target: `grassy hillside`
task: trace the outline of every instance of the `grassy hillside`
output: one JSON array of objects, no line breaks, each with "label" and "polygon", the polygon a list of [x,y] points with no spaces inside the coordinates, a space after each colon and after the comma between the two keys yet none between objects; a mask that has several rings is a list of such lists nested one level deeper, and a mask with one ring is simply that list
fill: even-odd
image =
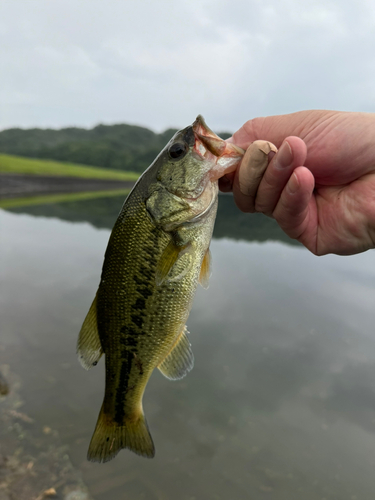
[{"label": "grassy hillside", "polygon": [[35,175],[43,175],[64,176],[97,179],[132,181],[138,180],[139,173],[129,172],[85,166],[79,164],[67,163],[38,159],[31,159],[9,155],[0,154],[0,173],[9,173]]},{"label": "grassy hillside", "polygon": [[[125,124],[99,125],[91,129],[86,129],[74,127],[57,130],[53,129],[21,129],[17,128],[0,131],[0,153],[33,158],[54,160],[118,170],[131,171],[141,173],[146,169],[175,133],[176,129],[169,129],[159,134],[155,133],[147,128]],[[228,133],[218,134],[225,138],[230,137]]]}]

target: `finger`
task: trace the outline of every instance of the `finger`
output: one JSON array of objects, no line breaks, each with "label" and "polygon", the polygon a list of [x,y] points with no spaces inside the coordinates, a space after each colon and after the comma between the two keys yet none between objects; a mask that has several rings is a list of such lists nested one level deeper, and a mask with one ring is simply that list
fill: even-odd
[{"label": "finger", "polygon": [[227,141],[235,144],[246,150],[251,143],[257,140],[261,139],[269,141],[274,144],[279,148],[286,137],[291,136],[295,136],[304,137],[306,125],[312,119],[311,115],[318,114],[318,111],[305,111],[284,115],[280,115],[254,118],[244,123]]},{"label": "finger", "polygon": [[[252,143],[248,148],[241,162],[245,164],[246,168],[239,169],[239,176],[240,190],[249,197],[255,199],[255,195],[264,172],[266,170],[269,160],[272,158],[273,154],[277,152],[277,148],[271,143],[269,141],[257,140]],[[219,189],[224,192],[232,191],[233,184],[235,176],[235,172],[232,172],[222,177],[219,181]],[[230,142],[232,138],[230,138],[225,142]]]},{"label": "finger", "polygon": [[279,151],[271,161],[260,183],[256,194],[255,205],[255,211],[271,216],[288,181],[293,171],[298,167],[305,164],[307,151],[304,141],[297,137],[287,137],[283,143]]},{"label": "finger", "polygon": [[231,172],[231,173],[225,175],[219,179],[219,189],[223,192],[231,192],[232,190],[233,182],[235,174],[235,172]]},{"label": "finger", "polygon": [[322,110],[306,110],[288,114],[263,117],[257,117],[247,121],[233,135],[230,140],[245,150],[251,142],[260,139],[268,140],[274,144],[279,148],[286,137],[291,136],[296,136],[304,138],[319,124],[323,123],[338,114],[339,112]]},{"label": "finger", "polygon": [[267,141],[257,140],[252,143],[247,149],[239,167],[237,169],[233,183],[233,191],[235,195],[235,201],[239,208],[246,212],[255,212],[255,200],[258,188],[271,157],[277,150],[273,144]]},{"label": "finger", "polygon": [[314,184],[315,182],[312,173],[305,167],[299,167],[294,170],[281,194],[273,215],[280,226],[289,237],[300,240],[306,247],[313,251],[316,246],[317,222],[317,213],[315,200],[313,196]]}]

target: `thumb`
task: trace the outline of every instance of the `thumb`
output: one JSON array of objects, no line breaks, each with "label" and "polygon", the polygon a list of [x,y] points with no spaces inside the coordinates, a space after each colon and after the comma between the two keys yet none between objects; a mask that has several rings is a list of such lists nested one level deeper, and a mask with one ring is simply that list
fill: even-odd
[{"label": "thumb", "polygon": [[[248,121],[226,141],[236,145],[245,150],[255,141],[260,140],[267,141],[273,144],[279,149],[286,137],[293,136],[304,138],[314,122],[325,117],[328,112],[324,111],[314,111],[303,111],[290,114],[254,118]],[[233,173],[225,176],[219,180],[219,187],[221,191],[226,192],[232,191],[235,174]]]},{"label": "thumb", "polygon": [[251,143],[257,140],[265,140],[273,143],[278,149],[286,137],[291,136],[296,136],[304,139],[310,130],[314,127],[316,123],[325,119],[334,113],[329,111],[311,110],[288,114],[254,118],[248,121],[227,140],[246,150]]}]

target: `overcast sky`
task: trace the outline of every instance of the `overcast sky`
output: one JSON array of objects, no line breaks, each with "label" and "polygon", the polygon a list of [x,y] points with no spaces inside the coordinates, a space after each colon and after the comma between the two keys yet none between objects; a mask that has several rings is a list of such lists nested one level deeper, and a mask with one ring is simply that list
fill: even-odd
[{"label": "overcast sky", "polygon": [[375,0],[153,0],[0,0],[0,129],[15,127],[48,127],[79,126],[90,127],[99,123],[129,123],[142,125],[160,131],[168,127],[183,127],[192,122],[198,113],[203,114],[209,125],[216,130],[236,130],[246,120],[256,116],[285,113],[303,109],[322,108],[375,112]]}]

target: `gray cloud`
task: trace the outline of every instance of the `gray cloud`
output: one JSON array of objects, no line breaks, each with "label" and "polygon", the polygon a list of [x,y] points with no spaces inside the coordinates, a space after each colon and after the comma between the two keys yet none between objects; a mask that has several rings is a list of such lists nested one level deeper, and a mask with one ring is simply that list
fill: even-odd
[{"label": "gray cloud", "polygon": [[69,0],[63,2],[11,0],[0,4],[0,129],[15,126],[91,126],[98,123],[126,122],[144,125],[159,130],[172,126],[184,126],[192,121],[197,113],[203,113],[212,128],[234,130],[252,116],[292,112],[300,109],[323,108],[350,110],[375,111],[375,57],[373,49],[375,40],[375,11],[372,0],[344,1],[313,1],[299,2],[295,0],[268,1],[222,0],[159,1]]}]

